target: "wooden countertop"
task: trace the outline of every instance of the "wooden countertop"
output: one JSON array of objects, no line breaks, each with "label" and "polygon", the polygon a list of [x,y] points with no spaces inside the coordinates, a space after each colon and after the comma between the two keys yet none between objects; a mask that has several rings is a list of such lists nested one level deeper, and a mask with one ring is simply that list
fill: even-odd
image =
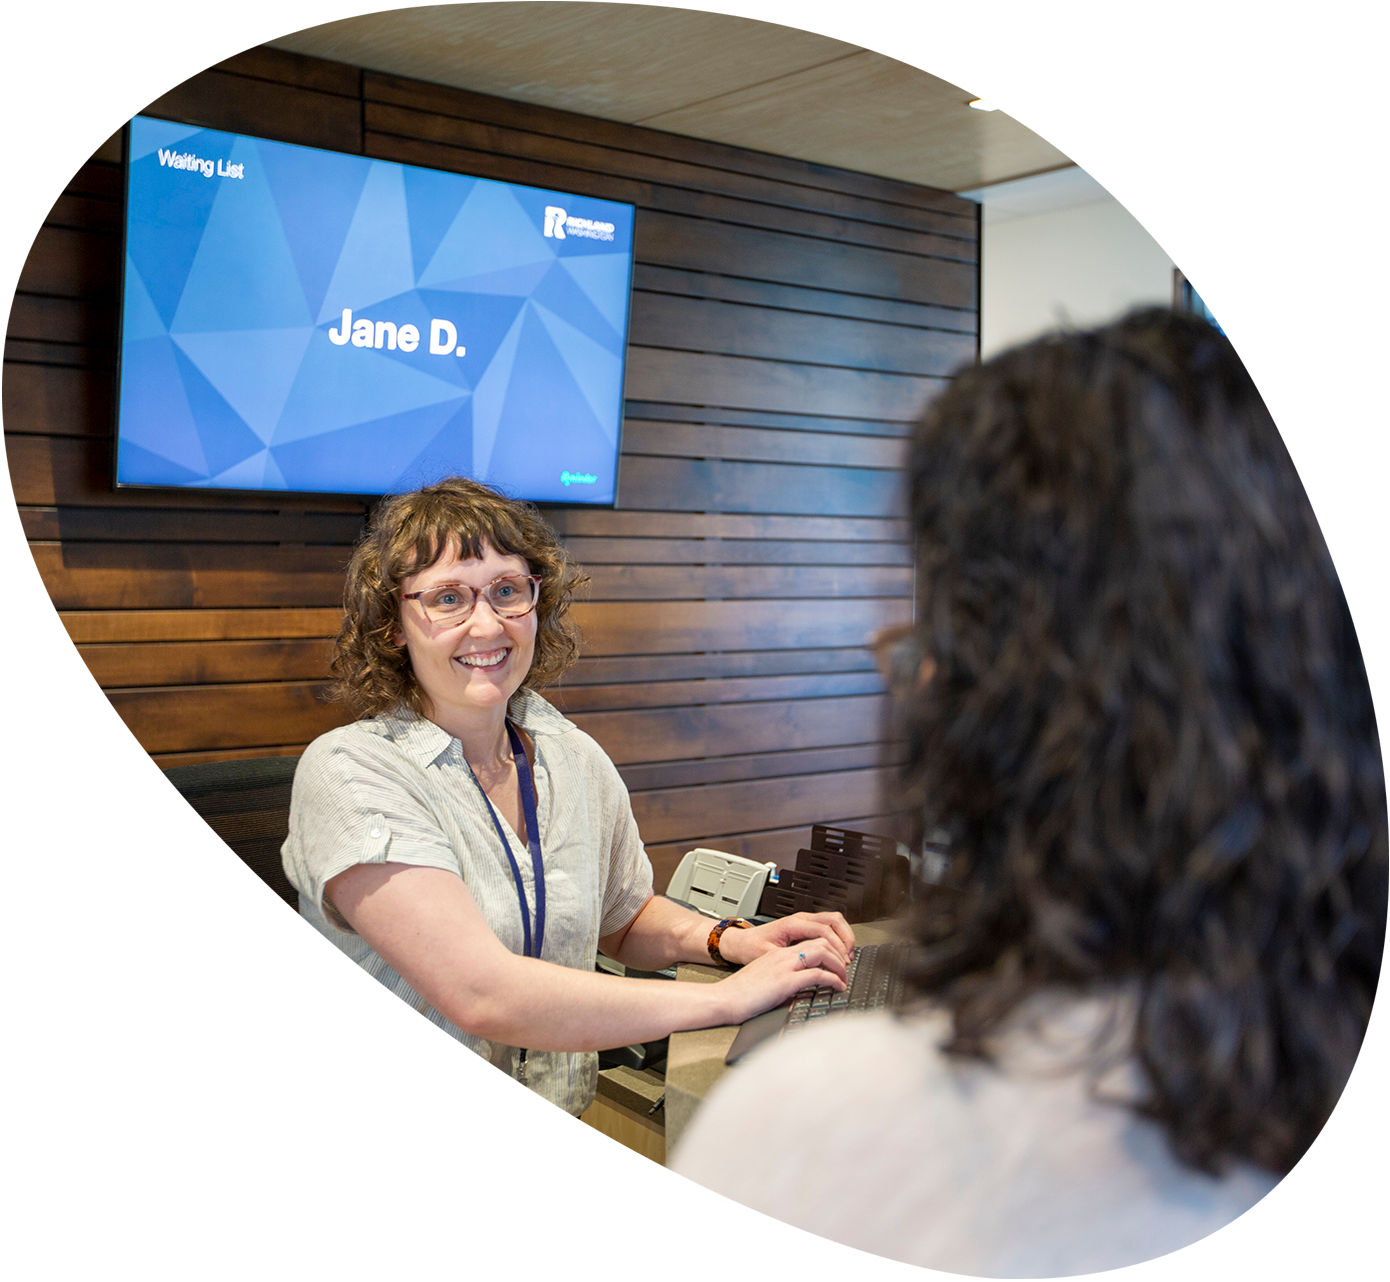
[{"label": "wooden countertop", "polygon": [[[738,1031],[738,1024],[673,1034],[670,1039],[666,1071],[665,1104],[666,1150],[669,1155],[674,1149],[685,1127],[693,1117],[700,1103],[728,1069],[723,1061]],[[860,944],[882,943],[901,937],[904,923],[896,920],[853,924],[856,940]],[[709,965],[682,963],[677,967],[677,982],[717,982],[728,975],[728,971]]]}]

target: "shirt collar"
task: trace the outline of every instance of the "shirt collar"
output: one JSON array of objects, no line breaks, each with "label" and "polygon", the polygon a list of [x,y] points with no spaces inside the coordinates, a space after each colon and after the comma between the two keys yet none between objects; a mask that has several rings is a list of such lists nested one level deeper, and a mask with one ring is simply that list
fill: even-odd
[{"label": "shirt collar", "polygon": [[516,693],[509,702],[508,713],[511,720],[534,737],[546,735],[561,734],[575,729],[574,724],[567,719],[551,704],[535,691],[524,688]]},{"label": "shirt collar", "polygon": [[[458,749],[458,741],[436,724],[402,704],[387,712],[378,715],[375,720],[392,740],[423,765],[432,764],[443,756]],[[513,696],[508,705],[508,718],[533,737],[562,734],[576,727],[537,692],[522,688]]]}]

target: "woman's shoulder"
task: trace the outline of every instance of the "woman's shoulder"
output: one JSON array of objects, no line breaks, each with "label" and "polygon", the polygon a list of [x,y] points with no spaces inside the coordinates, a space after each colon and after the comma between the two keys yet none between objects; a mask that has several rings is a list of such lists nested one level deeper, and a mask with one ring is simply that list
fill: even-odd
[{"label": "woman's shoulder", "polygon": [[949,1011],[936,1001],[922,1000],[900,1013],[883,1011],[825,1021],[769,1044],[729,1086],[751,1095],[772,1087],[785,1099],[788,1112],[810,1106],[818,1095],[829,1109],[901,1119],[911,1117],[930,1127],[947,1126],[963,1141],[981,1139],[1007,1115],[1005,1130],[1043,1120],[1062,1095],[1081,1108],[1095,1079],[1097,1032],[1103,1021],[1100,1002],[1064,1002],[1048,1009],[1049,1020],[1009,1029],[1008,1037],[990,1045],[989,1060],[946,1052],[952,1030]]},{"label": "woman's shoulder", "polygon": [[[760,1051],[723,1080],[699,1112],[673,1155],[673,1169],[749,1206],[853,1246],[923,1266],[990,1276],[1049,1276],[1118,1267],[1171,1251],[1209,1234],[1259,1200],[1276,1182],[1274,1176],[1243,1167],[1220,1181],[1183,1167],[1173,1158],[1161,1129],[1123,1104],[1099,1099],[1084,1068],[1058,1073],[1056,1064],[1007,1067],[944,1053],[950,1023],[944,1011],[931,1009],[907,1016],[850,1016],[798,1032]],[[842,1189],[818,1203],[797,1174],[812,1165],[861,1173],[853,1194]],[[757,1154],[729,1167],[730,1140],[751,1129],[761,1137]]]},{"label": "woman's shoulder", "polygon": [[738,1071],[724,1075],[711,1101],[719,1106],[701,1111],[712,1120],[722,1110],[748,1109],[800,1117],[808,1107],[825,1117],[844,1107],[863,1115],[893,1111],[906,1100],[914,1111],[923,1107],[937,1084],[933,1080],[949,1069],[949,1062],[937,1049],[950,1031],[945,1013],[932,1010],[901,1018],[885,1013],[854,1015],[827,1021],[764,1044]]},{"label": "woman's shoulder", "polygon": [[434,724],[402,708],[385,714],[364,718],[330,730],[314,739],[301,756],[295,779],[312,779],[353,773],[364,768],[372,773],[427,763],[448,746],[449,736]]},{"label": "woman's shoulder", "polygon": [[[790,1166],[828,1156],[835,1161],[868,1162],[875,1168],[893,1164],[893,1139],[907,1114],[929,1110],[937,1089],[928,1079],[940,1071],[936,1048],[947,1032],[945,1021],[902,1020],[880,1013],[828,1020],[764,1044],[735,1069],[723,1075],[679,1142],[671,1163],[677,1171],[741,1201],[758,1179],[777,1176],[767,1169],[755,1177],[741,1167],[737,1189],[721,1183],[731,1177],[724,1162],[733,1135],[753,1132],[771,1141],[772,1164]],[[817,1118],[814,1128],[804,1125],[807,1117]],[[869,1149],[855,1153],[863,1142]]]}]

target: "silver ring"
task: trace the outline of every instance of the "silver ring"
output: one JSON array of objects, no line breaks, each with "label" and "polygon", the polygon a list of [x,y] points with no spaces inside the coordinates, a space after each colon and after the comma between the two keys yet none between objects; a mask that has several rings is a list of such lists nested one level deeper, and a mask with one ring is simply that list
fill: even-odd
[{"label": "silver ring", "polygon": [[801,968],[806,968],[807,964],[806,960],[806,956],[804,952],[797,953],[801,963]]}]

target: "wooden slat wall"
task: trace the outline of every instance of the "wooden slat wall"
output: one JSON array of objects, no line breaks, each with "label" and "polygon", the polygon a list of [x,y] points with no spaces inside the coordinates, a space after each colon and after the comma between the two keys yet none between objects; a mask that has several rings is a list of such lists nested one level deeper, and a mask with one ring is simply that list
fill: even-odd
[{"label": "wooden slat wall", "polygon": [[[551,697],[620,764],[662,885],[679,855],[696,842],[789,862],[814,821],[892,829],[894,745],[885,741],[885,698],[863,642],[872,630],[911,617],[911,558],[897,468],[908,423],[977,347],[977,207],[948,193],[259,49],[197,76],[151,105],[150,113],[220,128],[635,203],[640,209],[618,509],[551,508],[548,513],[594,581],[579,612],[588,639],[583,659]],[[120,168],[93,161],[59,198],[30,255],[10,319],[3,386],[6,451],[34,557],[79,652],[141,743],[163,765],[295,752],[344,717],[321,697],[345,562],[367,510],[355,499],[111,491],[110,446],[119,261]]]}]

